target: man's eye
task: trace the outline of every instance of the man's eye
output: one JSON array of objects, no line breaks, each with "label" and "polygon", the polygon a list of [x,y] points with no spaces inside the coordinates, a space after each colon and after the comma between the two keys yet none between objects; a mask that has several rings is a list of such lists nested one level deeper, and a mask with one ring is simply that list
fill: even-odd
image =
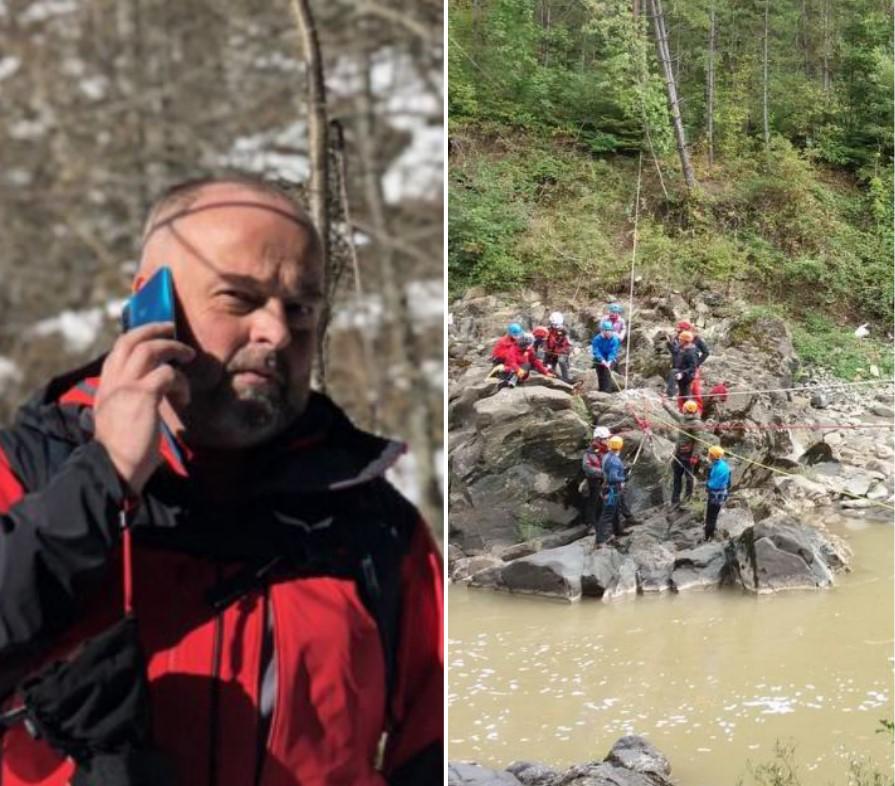
[{"label": "man's eye", "polygon": [[314,312],[314,307],[312,304],[304,303],[288,303],[285,308],[288,318],[301,318],[311,316]]},{"label": "man's eye", "polygon": [[235,290],[228,290],[220,293],[228,305],[235,307],[249,309],[257,304],[257,300],[250,295],[246,293]]}]

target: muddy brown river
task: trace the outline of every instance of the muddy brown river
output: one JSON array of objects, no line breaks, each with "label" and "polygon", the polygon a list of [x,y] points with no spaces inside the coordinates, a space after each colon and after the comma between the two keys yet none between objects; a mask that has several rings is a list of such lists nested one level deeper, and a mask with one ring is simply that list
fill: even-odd
[{"label": "muddy brown river", "polygon": [[628,733],[643,734],[670,758],[673,778],[682,786],[735,786],[741,777],[748,783],[747,764],[771,761],[776,740],[793,745],[803,784],[848,784],[849,758],[864,757],[889,774],[893,767],[892,736],[876,732],[881,718],[893,719],[893,526],[840,519],[829,528],[847,539],[854,551],[853,568],[833,590],[756,597],[728,590],[636,597],[605,604],[595,600],[572,604],[453,586],[449,590],[449,757],[501,768],[516,759],[539,760],[558,767],[603,757],[617,738]]}]

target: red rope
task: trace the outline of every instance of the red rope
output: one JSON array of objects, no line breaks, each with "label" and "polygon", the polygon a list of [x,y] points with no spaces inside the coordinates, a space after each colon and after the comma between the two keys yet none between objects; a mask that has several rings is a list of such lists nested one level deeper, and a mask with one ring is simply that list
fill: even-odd
[{"label": "red rope", "polygon": [[131,532],[129,528],[125,528],[122,535],[123,551],[123,583],[124,611],[126,615],[132,614],[133,610],[132,583],[132,555]]}]

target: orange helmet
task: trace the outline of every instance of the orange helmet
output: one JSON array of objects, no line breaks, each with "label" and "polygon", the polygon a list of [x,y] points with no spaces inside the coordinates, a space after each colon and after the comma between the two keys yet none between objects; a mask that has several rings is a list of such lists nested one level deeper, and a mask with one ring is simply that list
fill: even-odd
[{"label": "orange helmet", "polygon": [[708,454],[711,458],[716,459],[722,458],[725,454],[724,449],[719,445],[713,445],[708,449]]},{"label": "orange helmet", "polygon": [[684,412],[689,413],[696,413],[698,410],[698,405],[696,401],[692,399],[689,399],[684,403],[683,408]]},{"label": "orange helmet", "polygon": [[542,339],[547,337],[549,332],[547,328],[543,326],[536,326],[532,332],[533,336],[537,339]]}]

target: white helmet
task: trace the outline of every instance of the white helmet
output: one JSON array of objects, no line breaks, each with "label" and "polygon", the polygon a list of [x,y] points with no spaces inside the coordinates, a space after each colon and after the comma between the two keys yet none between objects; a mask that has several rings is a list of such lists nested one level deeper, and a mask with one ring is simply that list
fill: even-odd
[{"label": "white helmet", "polygon": [[604,426],[597,426],[594,430],[593,435],[593,439],[608,439],[611,435],[611,434],[608,428]]},{"label": "white helmet", "polygon": [[555,328],[559,328],[563,327],[564,322],[564,318],[562,312],[552,312],[549,317],[549,322],[550,326]]}]

